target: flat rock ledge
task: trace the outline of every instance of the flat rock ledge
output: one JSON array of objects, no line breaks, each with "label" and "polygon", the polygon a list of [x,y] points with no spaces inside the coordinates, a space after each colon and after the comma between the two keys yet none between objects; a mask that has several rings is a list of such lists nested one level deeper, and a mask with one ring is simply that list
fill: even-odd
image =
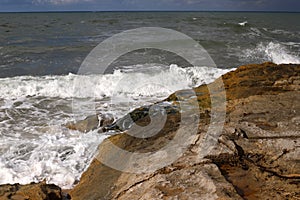
[{"label": "flat rock ledge", "polygon": [[[187,135],[190,144],[184,153],[174,162],[152,172],[138,174],[119,171],[106,166],[96,157],[81,178],[80,182],[69,192],[71,199],[78,200],[122,199],[126,200],[155,199],[169,200],[182,199],[216,199],[220,200],[231,199],[256,199],[300,199],[300,84],[300,65],[291,64],[279,65],[272,63],[262,63],[264,64],[241,66],[237,70],[228,73],[209,85],[203,85],[194,89],[199,107],[200,121],[195,135],[187,134],[191,131],[189,124],[196,123],[190,118],[180,130],[183,113],[174,111],[168,113],[165,125],[157,135],[149,138],[137,138],[126,134],[126,130],[120,134],[112,136],[99,145],[99,153],[109,158],[112,162],[122,160],[122,155],[117,155],[110,143],[125,150],[138,153],[153,152],[152,159],[163,161],[162,154],[154,154],[174,139],[179,129],[183,136]],[[210,139],[216,141],[211,145],[205,140],[209,129],[211,133],[218,130],[210,129],[210,125],[212,118],[211,98],[218,98],[225,94],[222,90],[210,94],[208,89],[221,80],[223,81],[226,93],[226,116],[224,125],[220,133]],[[183,89],[171,95],[164,101],[176,106],[192,97]],[[143,114],[135,115],[134,121],[141,126],[147,126],[150,122],[150,118],[143,110]],[[3,187],[14,187],[7,185],[0,187],[0,199],[5,199],[9,193],[3,191]],[[130,165],[130,159],[123,159],[123,163]],[[138,168],[141,163],[133,163],[132,168]],[[48,199],[37,196],[28,199]],[[202,157],[205,148],[210,150]],[[35,187],[33,184],[25,187]],[[217,105],[216,110],[221,109]],[[24,195],[20,191],[18,195]],[[181,94],[179,99],[177,94]]]}]

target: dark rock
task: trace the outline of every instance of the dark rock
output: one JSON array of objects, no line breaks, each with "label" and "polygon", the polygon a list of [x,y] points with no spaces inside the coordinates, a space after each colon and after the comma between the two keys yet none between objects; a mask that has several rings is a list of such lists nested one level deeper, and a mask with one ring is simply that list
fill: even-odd
[{"label": "dark rock", "polygon": [[71,122],[66,124],[66,127],[72,130],[77,130],[84,133],[100,128],[104,128],[111,125],[114,121],[114,119],[112,115],[106,114],[99,114],[97,115],[89,116],[83,120],[81,120],[75,123]]},{"label": "dark rock", "polygon": [[[150,106],[144,106],[136,109],[131,112],[123,117],[119,119],[114,123],[109,126],[106,126],[105,129],[107,131],[112,130],[121,131],[125,131],[129,129],[133,124],[139,121],[140,121],[139,124],[144,125],[144,126],[150,123],[150,118],[149,114],[150,108],[154,106],[155,110],[153,108],[151,115],[154,115],[159,113],[159,112],[164,115],[177,114],[179,113],[179,108],[175,105],[170,104],[167,102],[159,102],[161,103],[157,103]],[[142,118],[144,122],[145,123],[141,123]]]}]

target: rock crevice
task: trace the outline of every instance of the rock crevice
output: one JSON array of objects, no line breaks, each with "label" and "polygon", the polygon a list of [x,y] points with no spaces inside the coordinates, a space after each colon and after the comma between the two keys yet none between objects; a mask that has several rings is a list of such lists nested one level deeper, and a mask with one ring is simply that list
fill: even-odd
[{"label": "rock crevice", "polygon": [[[237,69],[222,76],[218,81],[223,80],[226,92],[226,114],[225,123],[221,134],[211,139],[218,142],[214,145],[203,145],[211,120],[211,96],[220,97],[220,93],[209,94],[208,85],[204,85],[194,88],[200,112],[200,118],[196,135],[190,135],[189,123],[195,123],[191,117],[184,125],[182,137],[189,137],[190,144],[184,153],[174,162],[152,172],[146,173],[132,173],[115,170],[101,163],[99,159],[94,159],[87,171],[83,175],[79,183],[70,192],[71,198],[75,200],[87,199],[91,200],[108,199],[160,199],[164,200],[179,199],[248,199],[300,199],[299,187],[300,183],[300,131],[300,65],[278,65],[270,63],[242,66]],[[105,128],[105,130],[118,130],[122,128],[124,132],[106,139],[99,147],[100,151],[113,161],[121,159],[108,144],[112,144],[129,152],[147,153],[158,151],[173,140],[181,122],[180,102],[189,100],[190,96],[181,95],[180,100],[174,93],[162,102],[157,103],[165,106],[164,102],[168,102],[167,111],[167,119],[164,127],[157,135],[147,138],[137,138],[125,133],[130,126],[126,123],[130,114],[134,122],[142,126],[148,125],[150,121],[147,107],[139,108],[123,118]],[[161,154],[152,154],[154,159],[164,161]],[[207,154],[203,156],[204,147],[210,148]],[[84,125],[83,131],[91,129],[81,120]],[[185,90],[176,93],[187,94]],[[132,167],[140,165],[137,161],[136,165],[127,165]],[[131,161],[123,160],[125,164]],[[91,126],[95,128],[95,124]]]},{"label": "rock crevice", "polygon": [[[217,143],[205,158],[198,155],[202,148],[203,138],[210,122],[210,110],[211,102],[208,87],[204,85],[194,89],[197,96],[200,109],[200,120],[198,134],[193,138],[188,150],[176,162],[150,174],[132,174],[124,172],[116,172],[110,168],[109,172],[110,176],[114,174],[114,182],[105,189],[110,191],[110,195],[103,197],[101,192],[96,193],[100,199],[268,199],[272,198],[283,199],[300,199],[300,194],[298,190],[300,181],[299,176],[299,136],[300,96],[299,89],[300,65],[276,65],[272,63],[265,63],[260,65],[254,65],[242,66],[236,70],[222,76],[227,95],[226,122],[222,133],[217,139]],[[166,140],[171,140],[180,120],[179,114],[175,110],[169,118],[163,130],[153,138],[149,138],[145,140],[139,140],[129,137],[125,133],[108,139],[120,147],[132,151],[160,149]],[[87,189],[87,194],[97,181],[101,183],[101,179],[95,178],[96,182],[85,184],[84,180],[88,177],[95,175],[92,170],[102,171],[96,166],[91,165],[90,169],[86,172],[80,184],[75,187],[71,194],[74,199],[83,199],[78,192]],[[143,108],[143,115],[139,115],[137,109],[135,113],[135,122],[142,124],[148,122],[147,113]],[[185,99],[178,99],[174,94],[165,100],[179,106],[179,102]],[[98,161],[98,165],[104,165]]]}]

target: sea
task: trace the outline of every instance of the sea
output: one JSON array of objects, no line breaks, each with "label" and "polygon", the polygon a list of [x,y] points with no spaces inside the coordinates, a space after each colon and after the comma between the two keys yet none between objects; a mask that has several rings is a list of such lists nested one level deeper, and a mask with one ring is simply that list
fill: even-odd
[{"label": "sea", "polygon": [[[116,120],[138,107],[162,100],[177,90],[188,89],[210,82],[241,65],[266,62],[283,63],[300,63],[300,13],[234,12],[51,12],[47,13],[0,13],[0,184],[15,183],[25,184],[45,180],[66,189],[72,188],[89,165],[96,153],[98,145],[111,134],[118,134],[117,132],[101,133],[96,130],[83,133],[65,128],[66,123],[82,119],[94,112],[113,115]],[[118,57],[103,74],[78,74],[84,60],[98,44],[119,33],[142,27],[158,27],[177,31],[190,37],[204,48],[214,62],[216,67],[194,66],[181,57],[170,52],[163,52],[153,49],[140,49]],[[84,87],[80,92],[73,90],[75,81]],[[79,106],[74,109],[74,102]]]}]

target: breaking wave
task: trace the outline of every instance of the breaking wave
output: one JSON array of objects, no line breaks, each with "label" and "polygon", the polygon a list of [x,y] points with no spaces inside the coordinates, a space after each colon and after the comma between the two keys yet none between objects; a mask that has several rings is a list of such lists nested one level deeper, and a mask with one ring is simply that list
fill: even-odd
[{"label": "breaking wave", "polygon": [[296,64],[300,63],[300,59],[299,55],[295,54],[288,49],[285,45],[278,43],[273,42],[269,42],[268,44],[263,43],[259,43],[255,48],[245,50],[245,51],[242,57],[246,60],[249,60],[253,62],[258,62],[271,61],[277,64],[290,64],[288,63]]},{"label": "breaking wave", "polygon": [[29,96],[57,97],[64,98],[78,98],[95,97],[100,99],[103,97],[111,96],[115,94],[121,95],[138,96],[148,96],[167,95],[177,90],[191,88],[202,84],[211,82],[223,74],[231,70],[228,69],[221,69],[205,67],[197,67],[181,68],[176,65],[172,65],[165,68],[161,67],[161,70],[155,70],[157,72],[147,73],[136,71],[130,72],[130,70],[116,70],[113,74],[97,75],[76,75],[72,74],[61,76],[44,76],[40,77],[24,76],[9,78],[4,78],[0,79],[0,85],[1,89],[0,94],[0,98],[7,99],[24,97]]}]

